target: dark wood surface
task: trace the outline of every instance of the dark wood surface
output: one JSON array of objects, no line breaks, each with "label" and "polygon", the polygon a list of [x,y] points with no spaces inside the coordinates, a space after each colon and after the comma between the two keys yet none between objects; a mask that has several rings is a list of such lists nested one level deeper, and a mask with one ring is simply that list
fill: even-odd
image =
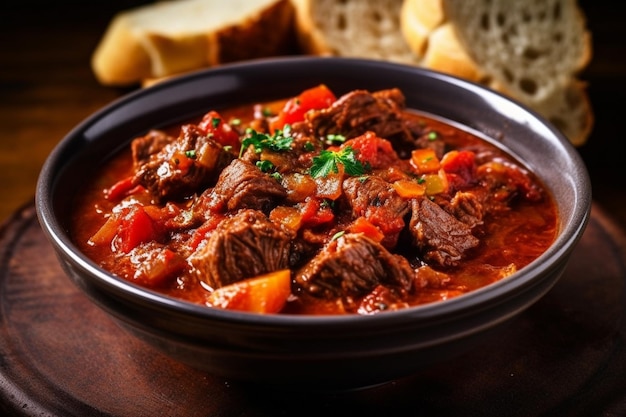
[{"label": "dark wood surface", "polygon": [[406,415],[570,415],[591,416],[626,415],[626,362],[623,345],[626,335],[623,234],[626,229],[626,154],[623,149],[626,93],[626,7],[620,2],[581,1],[594,39],[594,59],[581,77],[588,82],[596,123],[588,143],[578,149],[588,168],[593,185],[594,209],[591,222],[573,264],[552,293],[524,315],[508,335],[516,348],[499,354],[497,341],[460,359],[406,381],[390,384],[367,392],[305,395],[247,388],[195,372],[159,356],[118,329],[78,293],[60,273],[36,222],[31,203],[39,170],[49,152],[70,129],[93,112],[130,90],[99,86],[89,68],[89,58],[115,12],[143,2],[139,1],[87,2],[11,2],[0,6],[0,185],[0,231],[0,401],[0,414],[18,408],[22,415],[86,416],[183,415],[309,415],[312,410],[325,415],[346,407],[360,414],[379,415],[415,404],[415,410]]}]

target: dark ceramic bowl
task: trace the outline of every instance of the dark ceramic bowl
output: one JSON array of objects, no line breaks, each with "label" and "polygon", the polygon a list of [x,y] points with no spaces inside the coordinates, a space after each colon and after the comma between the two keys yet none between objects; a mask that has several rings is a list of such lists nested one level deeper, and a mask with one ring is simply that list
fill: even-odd
[{"label": "dark ceramic bowl", "polygon": [[[51,242],[67,275],[98,305],[127,330],[168,355],[187,364],[230,379],[295,386],[347,388],[365,386],[395,379],[472,348],[547,293],[563,272],[573,248],[583,233],[591,208],[591,192],[587,171],[577,152],[557,130],[529,110],[487,89],[449,76],[417,68],[381,62],[350,59],[295,57],[242,63],[188,75],[133,93],[102,109],[70,132],[50,155],[41,172],[36,197],[37,212],[43,229]],[[371,316],[313,316],[259,315],[214,309],[169,298],[123,280],[98,267],[76,248],[68,236],[69,214],[72,210],[72,196],[97,163],[149,128],[169,125],[213,109],[291,96],[322,82],[339,94],[355,89],[375,90],[399,86],[406,96],[408,107],[438,115],[486,135],[522,161],[544,181],[557,202],[560,218],[558,238],[541,257],[509,278],[463,296],[445,301]]]}]

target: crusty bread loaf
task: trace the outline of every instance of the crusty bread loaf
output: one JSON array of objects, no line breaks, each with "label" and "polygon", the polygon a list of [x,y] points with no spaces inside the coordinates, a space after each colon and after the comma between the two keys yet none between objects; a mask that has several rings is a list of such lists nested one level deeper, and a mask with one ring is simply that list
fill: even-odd
[{"label": "crusty bread loaf", "polygon": [[165,77],[192,70],[234,61],[288,53],[293,39],[293,8],[289,0],[230,0],[226,2],[218,0],[179,0],[175,1],[163,1],[123,11],[114,17],[92,56],[92,68],[99,82],[106,85],[130,85],[146,79]]},{"label": "crusty bread loaf", "polygon": [[577,79],[577,75],[588,64],[592,54],[590,33],[586,30],[584,17],[575,0],[538,0],[530,2],[514,2],[506,0],[404,0],[401,11],[401,30],[411,48],[421,59],[420,65],[485,84],[516,99],[532,108],[559,127],[574,145],[582,145],[592,130],[593,116],[585,85]]},{"label": "crusty bread loaf", "polygon": [[406,43],[400,31],[400,8],[403,0],[381,0],[377,1],[351,0],[292,0],[295,10],[295,28],[302,53],[320,55],[330,55],[387,60],[397,62],[416,64],[418,60]]}]

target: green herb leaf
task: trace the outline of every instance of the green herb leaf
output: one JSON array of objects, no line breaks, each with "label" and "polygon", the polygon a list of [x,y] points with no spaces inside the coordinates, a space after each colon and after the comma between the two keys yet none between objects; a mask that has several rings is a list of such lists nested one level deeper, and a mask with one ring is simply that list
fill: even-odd
[{"label": "green herb leaf", "polygon": [[251,145],[254,147],[256,153],[260,153],[265,149],[271,150],[276,152],[289,150],[293,141],[293,137],[291,137],[291,126],[286,124],[282,130],[276,130],[272,136],[262,133],[260,133],[250,128],[246,130],[248,136],[242,141],[242,145],[240,155]]},{"label": "green herb leaf", "polygon": [[274,167],[274,164],[268,160],[261,160],[263,161],[258,161],[256,162],[256,166],[263,172],[267,172],[271,171]]},{"label": "green herb leaf", "polygon": [[331,173],[338,173],[338,164],[342,164],[347,175],[358,176],[364,174],[365,169],[361,162],[356,159],[354,150],[349,146],[348,146],[342,150],[336,151],[322,150],[319,155],[313,158],[312,165],[310,169],[310,173],[313,178],[318,178],[325,177]]},{"label": "green herb leaf", "polygon": [[325,143],[329,145],[334,145],[343,143],[346,141],[346,137],[340,134],[328,134],[327,136],[326,134],[326,139]]}]

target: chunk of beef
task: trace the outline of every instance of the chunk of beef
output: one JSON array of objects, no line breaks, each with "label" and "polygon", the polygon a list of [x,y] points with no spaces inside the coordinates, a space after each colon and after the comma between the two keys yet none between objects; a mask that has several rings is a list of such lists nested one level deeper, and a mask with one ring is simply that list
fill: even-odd
[{"label": "chunk of beef", "polygon": [[454,215],[457,219],[473,228],[483,223],[483,206],[479,198],[473,193],[460,191],[455,194],[446,210]]},{"label": "chunk of beef", "polygon": [[479,244],[479,240],[472,235],[470,226],[462,222],[438,205],[427,198],[412,200],[412,215],[409,226],[416,245],[423,253],[423,260],[442,266],[456,266],[468,250],[475,247]]},{"label": "chunk of beef", "polygon": [[260,211],[248,209],[240,211],[233,216],[222,221],[212,233],[209,238],[206,245],[199,248],[189,259],[200,279],[213,288],[217,288],[249,278],[273,271],[289,267],[290,247],[290,239],[279,227],[274,224]]},{"label": "chunk of beef", "polygon": [[406,259],[398,255],[392,254],[381,245],[363,235],[349,233],[329,242],[315,257],[295,274],[295,282],[307,293],[314,296],[327,299],[362,297],[370,292],[379,285],[389,286],[401,292],[410,290],[412,285],[414,272]]},{"label": "chunk of beef", "polygon": [[161,135],[149,134],[143,138],[135,139],[132,146],[133,150],[135,171],[134,182],[145,186],[157,199],[162,200],[181,198],[201,192],[213,183],[221,171],[235,157],[230,153],[225,151],[222,146],[211,139],[194,125],[184,125],[181,129],[181,136],[161,146],[165,140]]},{"label": "chunk of beef", "polygon": [[381,230],[385,236],[382,244],[389,249],[396,245],[399,234],[405,226],[404,218],[410,208],[408,202],[396,193],[392,185],[380,177],[372,176],[365,178],[348,177],[343,183],[344,194],[352,210],[353,219],[362,216]]},{"label": "chunk of beef", "polygon": [[262,171],[256,166],[249,162],[239,159],[235,159],[221,173],[214,188],[211,192],[210,205],[213,210],[221,211],[225,210],[232,211],[246,208],[255,209],[267,212],[287,196],[286,191],[277,180]]},{"label": "chunk of beef", "polygon": [[355,90],[341,97],[328,108],[310,113],[308,119],[314,132],[320,137],[324,137],[329,134],[341,134],[349,138],[361,135],[368,131],[372,131],[381,137],[391,140],[397,139],[412,143],[418,135],[410,129],[419,127],[408,123],[402,112],[405,107],[404,97],[400,90],[390,89],[373,93],[363,90]]},{"label": "chunk of beef", "polygon": [[132,141],[131,146],[132,157],[135,170],[140,170],[142,165],[146,164],[150,159],[152,155],[156,154],[160,151],[167,145],[175,140],[176,138],[160,130],[151,130],[146,135],[137,138]]}]

